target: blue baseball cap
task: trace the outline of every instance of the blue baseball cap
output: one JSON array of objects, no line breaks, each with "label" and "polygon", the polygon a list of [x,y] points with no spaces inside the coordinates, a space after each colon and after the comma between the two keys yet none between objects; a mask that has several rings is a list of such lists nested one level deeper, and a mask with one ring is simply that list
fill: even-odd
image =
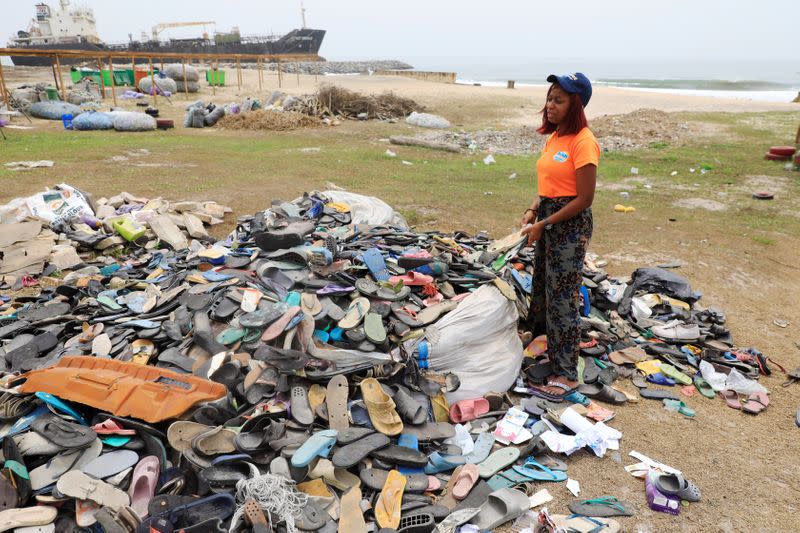
[{"label": "blue baseball cap", "polygon": [[578,94],[584,107],[588,106],[592,93],[592,88],[590,80],[582,73],[576,71],[576,73],[559,76],[552,74],[547,77],[546,81],[550,83],[558,83],[560,87],[569,93]]}]

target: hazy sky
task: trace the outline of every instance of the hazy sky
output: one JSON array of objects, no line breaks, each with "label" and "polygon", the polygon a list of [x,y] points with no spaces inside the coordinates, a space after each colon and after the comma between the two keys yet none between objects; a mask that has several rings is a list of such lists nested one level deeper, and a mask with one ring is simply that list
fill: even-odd
[{"label": "hazy sky", "polygon": [[[791,61],[791,70],[798,70],[797,26],[800,19],[800,0],[670,0],[659,2],[644,0],[579,0],[552,2],[536,0],[305,0],[308,26],[329,30],[320,53],[329,59],[409,59],[429,57],[558,58],[619,60],[662,59],[690,59],[756,60],[767,57]],[[72,4],[83,4],[94,8],[99,35],[106,41],[126,41],[129,32],[137,36],[159,22],[214,20],[220,32],[238,24],[243,34],[283,33],[300,25],[300,0],[192,0],[188,2],[172,0],[83,0]],[[0,39],[4,41],[33,17],[35,0],[1,0]],[[183,36],[198,35],[203,28],[188,28],[163,35]],[[47,0],[54,7],[59,0]]]}]

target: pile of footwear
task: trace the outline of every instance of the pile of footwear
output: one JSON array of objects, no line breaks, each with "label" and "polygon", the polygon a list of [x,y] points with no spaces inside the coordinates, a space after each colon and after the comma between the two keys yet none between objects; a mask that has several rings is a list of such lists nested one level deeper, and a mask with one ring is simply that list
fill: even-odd
[{"label": "pile of footwear", "polygon": [[[238,219],[236,229],[222,242],[179,233],[183,240],[152,222],[221,208],[213,203],[171,203],[167,213],[147,218],[145,234],[122,242],[125,251],[104,254],[95,244],[83,218],[64,220],[45,231],[80,251],[80,263],[57,269],[47,257],[39,270],[4,276],[0,309],[1,362],[0,428],[5,466],[0,470],[0,531],[37,525],[37,531],[452,531],[469,522],[486,531],[530,513],[533,496],[545,484],[567,481],[567,464],[556,453],[569,453],[587,444],[600,457],[623,436],[609,422],[615,413],[607,407],[638,399],[614,383],[627,375],[641,385],[640,396],[677,401],[677,413],[691,410],[678,396],[660,386],[672,379],[712,396],[721,376],[736,394],[756,385],[758,370],[767,371],[767,359],[755,350],[734,350],[722,312],[700,309],[688,282],[666,270],[638,269],[630,282],[608,278],[597,261],[586,260],[581,385],[550,395],[545,387],[549,376],[545,338],[527,339],[523,367],[518,353],[504,357],[513,379],[520,376],[513,391],[481,391],[466,399],[458,369],[437,372],[436,339],[445,320],[486,293],[507,303],[514,320],[527,312],[533,254],[518,234],[493,242],[486,235],[411,232],[386,204],[339,201],[333,193],[311,193],[291,202],[273,202],[271,209]],[[633,515],[633,506],[608,494],[570,503],[570,512],[578,517],[540,512],[541,527],[575,527],[577,530],[618,531],[620,524],[611,517]],[[643,492],[652,508],[678,513],[681,500],[699,501],[699,490],[678,471],[651,460],[629,471],[645,481]],[[106,200],[116,216],[123,206],[133,218],[153,202]],[[3,233],[7,247],[40,237]]]}]

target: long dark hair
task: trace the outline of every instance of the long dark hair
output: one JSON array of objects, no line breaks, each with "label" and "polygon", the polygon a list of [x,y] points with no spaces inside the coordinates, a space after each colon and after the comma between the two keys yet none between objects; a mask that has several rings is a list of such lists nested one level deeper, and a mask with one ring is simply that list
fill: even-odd
[{"label": "long dark hair", "polygon": [[[560,128],[560,135],[565,135],[576,134],[586,127],[588,127],[588,121],[585,115],[582,102],[578,94],[574,93],[567,93],[570,104],[568,112],[560,126],[549,122],[547,118],[546,107],[546,102],[541,111],[542,115],[542,124],[536,131],[541,134],[549,134]],[[553,83],[548,90],[547,95],[548,100],[554,87],[562,87],[557,83]]]}]

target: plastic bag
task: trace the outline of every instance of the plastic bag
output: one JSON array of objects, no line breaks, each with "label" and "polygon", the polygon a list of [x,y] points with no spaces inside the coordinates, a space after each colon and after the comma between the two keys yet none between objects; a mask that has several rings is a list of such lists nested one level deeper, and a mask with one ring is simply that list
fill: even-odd
[{"label": "plastic bag", "polygon": [[57,225],[79,216],[95,216],[87,198],[83,192],[66,184],[60,184],[53,188],[33,195],[26,199],[27,206],[32,216],[43,220],[53,225]]},{"label": "plastic bag", "polygon": [[457,391],[445,394],[450,403],[460,400],[481,397],[490,391],[506,391],[514,385],[523,359],[523,348],[517,332],[518,315],[515,304],[504,297],[494,285],[489,284],[481,287],[460,303],[457,308],[426,329],[425,338],[429,344],[429,365],[431,369],[440,372],[452,372],[459,377],[461,385]]},{"label": "plastic bag", "polygon": [[83,131],[88,130],[109,130],[114,128],[113,118],[109,114],[100,112],[91,111],[82,113],[73,119],[72,124],[74,129]]},{"label": "plastic bag", "polygon": [[[155,80],[155,84],[158,90],[159,95],[165,94],[165,95],[177,92],[177,86],[175,81],[170,78],[160,78],[156,75]],[[151,75],[140,79],[138,87],[139,89],[146,94],[153,94],[152,90],[153,86]]]},{"label": "plastic bag", "polygon": [[768,390],[757,382],[747,378],[735,369],[732,369],[726,380],[726,389],[733,390],[740,394],[748,395],[757,392],[762,392],[766,394]]},{"label": "plastic bag", "polygon": [[[179,80],[181,83],[184,79],[184,68],[182,64],[170,64],[165,66],[162,72],[168,77],[178,82]],[[195,82],[199,81],[199,73],[196,67],[185,65],[185,79],[189,82]]]},{"label": "plastic bag", "polygon": [[31,105],[28,111],[31,115],[38,118],[54,120],[61,120],[62,115],[69,114],[76,116],[81,113],[81,109],[76,105],[60,101],[47,101],[45,102],[36,102]]},{"label": "plastic bag", "polygon": [[648,267],[636,269],[632,275],[632,280],[619,304],[618,311],[622,316],[628,316],[631,312],[631,298],[638,293],[657,293],[666,295],[691,304],[701,299],[701,293],[693,291],[687,279],[666,269]]},{"label": "plastic bag", "polygon": [[199,91],[199,86],[198,82],[194,81],[189,81],[184,85],[183,80],[176,80],[176,92],[181,92],[194,93]]},{"label": "plastic bag", "polygon": [[706,380],[715,392],[718,392],[725,389],[727,376],[724,374],[716,371],[712,365],[709,362],[702,360],[699,366],[702,377]]},{"label": "plastic bag", "polygon": [[115,111],[108,114],[113,116],[114,129],[118,131],[148,131],[156,129],[157,123],[155,118],[144,113],[120,111]]},{"label": "plastic bag", "polygon": [[351,209],[352,224],[385,225],[389,225],[403,229],[408,229],[408,225],[404,217],[395,211],[387,204],[383,201],[375,197],[371,197],[345,191],[326,191],[319,194],[331,202],[342,203],[349,205]]},{"label": "plastic bag", "polygon": [[206,115],[204,120],[205,126],[214,126],[221,118],[225,116],[225,111],[223,107],[218,106],[214,108],[211,112]]},{"label": "plastic bag", "polygon": [[406,123],[417,126],[429,128],[444,129],[451,127],[451,123],[441,116],[425,113],[412,112],[406,119]]}]

